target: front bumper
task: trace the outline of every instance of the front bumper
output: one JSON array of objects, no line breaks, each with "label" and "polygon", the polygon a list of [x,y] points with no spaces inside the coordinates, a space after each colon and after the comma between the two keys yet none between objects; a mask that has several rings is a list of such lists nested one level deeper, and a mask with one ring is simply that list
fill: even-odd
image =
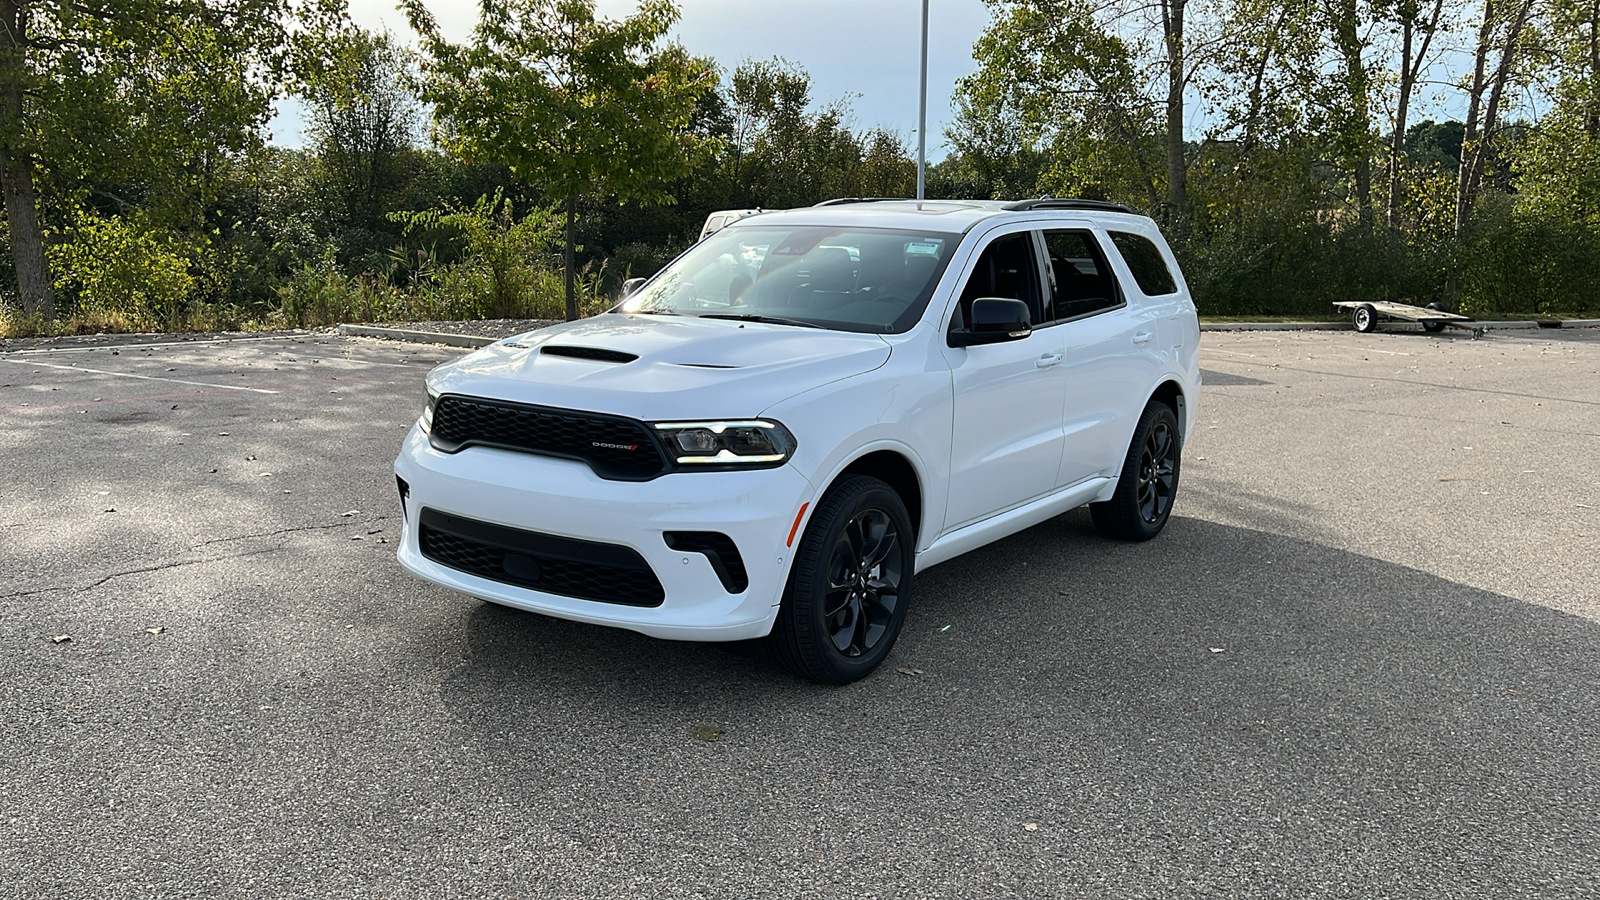
[{"label": "front bumper", "polygon": [[[801,505],[812,498],[813,485],[791,466],[745,472],[670,473],[645,483],[602,480],[585,463],[475,446],[451,455],[434,449],[419,428],[412,426],[394,466],[396,474],[408,485],[404,531],[397,557],[403,566],[422,579],[489,601],[566,619],[628,629],[661,639],[725,641],[762,637],[771,630],[786,577],[791,550],[784,545]],[[666,595],[659,606],[642,608],[548,593],[471,574],[425,557],[419,543],[418,519],[423,508],[515,529],[631,548],[647,562]],[[731,594],[705,555],[671,549],[663,536],[667,531],[707,531],[727,534],[739,549],[750,582],[745,590]]]}]

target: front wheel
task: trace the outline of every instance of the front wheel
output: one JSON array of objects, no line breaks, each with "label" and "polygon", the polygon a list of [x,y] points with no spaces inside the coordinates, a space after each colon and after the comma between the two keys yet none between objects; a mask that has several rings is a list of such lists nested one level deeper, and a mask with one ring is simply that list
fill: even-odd
[{"label": "front wheel", "polygon": [[1353,314],[1353,326],[1359,333],[1370,333],[1376,329],[1378,317],[1375,308],[1370,304],[1364,304],[1355,307]]},{"label": "front wheel", "polygon": [[1089,505],[1093,522],[1102,535],[1120,540],[1137,541],[1149,540],[1159,534],[1169,518],[1178,487],[1181,459],[1181,443],[1176,416],[1169,406],[1153,400],[1144,410],[1134,434],[1115,492],[1110,500]]},{"label": "front wheel", "polygon": [[913,530],[904,503],[895,491],[879,479],[853,475],[834,486],[820,503],[801,541],[769,643],[779,661],[797,676],[819,683],[846,684],[868,675],[887,657],[901,629],[909,602],[914,564]]}]

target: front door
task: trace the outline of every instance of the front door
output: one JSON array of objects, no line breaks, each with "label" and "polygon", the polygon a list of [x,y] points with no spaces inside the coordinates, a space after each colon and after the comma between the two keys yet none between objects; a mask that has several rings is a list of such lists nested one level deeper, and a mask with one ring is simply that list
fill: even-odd
[{"label": "front door", "polygon": [[[1059,328],[1042,329],[1021,340],[962,348],[945,348],[953,375],[953,429],[949,496],[944,533],[1033,500],[1055,489],[1062,456],[1063,343]],[[948,324],[951,329],[965,329],[972,301],[982,296],[1020,299],[1029,305],[1034,322],[1041,317],[1043,288],[1032,231],[1022,230],[994,236],[964,274],[965,282]]]}]

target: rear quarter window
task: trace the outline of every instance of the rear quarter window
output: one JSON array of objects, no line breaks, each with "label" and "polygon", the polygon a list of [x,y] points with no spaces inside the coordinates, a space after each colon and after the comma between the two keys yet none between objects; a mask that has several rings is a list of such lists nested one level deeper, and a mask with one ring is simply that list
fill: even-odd
[{"label": "rear quarter window", "polygon": [[1154,243],[1144,236],[1127,232],[1110,231],[1109,235],[1112,242],[1127,264],[1142,293],[1148,296],[1159,296],[1177,293],[1176,282],[1160,251]]}]

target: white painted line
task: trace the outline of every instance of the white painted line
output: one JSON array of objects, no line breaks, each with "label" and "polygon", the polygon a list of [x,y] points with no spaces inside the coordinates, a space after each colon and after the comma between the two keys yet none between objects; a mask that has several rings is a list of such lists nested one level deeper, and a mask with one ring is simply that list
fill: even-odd
[{"label": "white painted line", "polygon": [[279,394],[279,391],[273,390],[194,381],[92,369],[83,367],[52,364],[37,361],[0,358],[0,362],[7,362],[25,366],[44,367],[63,370],[137,379],[151,381],[164,382],[234,391],[253,392],[265,394]]},{"label": "white painted line", "polygon": [[235,343],[247,343],[290,340],[303,340],[334,336],[333,335],[282,335],[259,337],[248,337],[150,343],[104,344],[90,346],[55,348],[43,348],[7,351],[3,355],[46,355],[94,352],[104,350],[134,350],[150,348],[185,347]]}]

